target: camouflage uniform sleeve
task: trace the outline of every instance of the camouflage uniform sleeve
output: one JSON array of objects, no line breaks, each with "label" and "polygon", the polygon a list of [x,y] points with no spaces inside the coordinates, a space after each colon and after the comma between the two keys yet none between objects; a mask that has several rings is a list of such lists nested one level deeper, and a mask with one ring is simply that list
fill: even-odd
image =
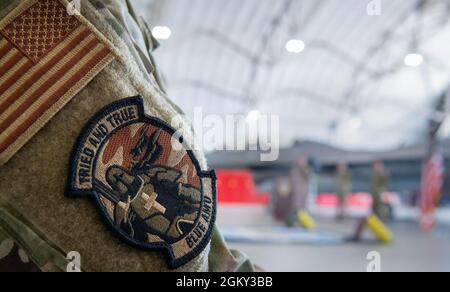
[{"label": "camouflage uniform sleeve", "polygon": [[231,250],[230,251],[216,224],[214,228],[213,234],[211,242],[211,248],[209,256],[209,272],[255,272],[257,269],[251,262],[247,255],[239,251],[235,250]]},{"label": "camouflage uniform sleeve", "polygon": [[7,235],[5,231],[0,227],[0,272],[41,272],[37,265],[30,261],[28,254],[21,248],[19,246],[11,237]]},{"label": "camouflage uniform sleeve", "polygon": [[[39,233],[32,223],[6,203],[0,200],[0,270],[3,268],[9,271],[65,271],[68,263],[65,257],[67,252],[60,249],[53,244],[51,239]],[[176,105],[165,93],[164,86],[152,54],[153,50],[157,48],[158,44],[152,36],[148,27],[142,18],[138,17],[132,8],[130,1],[126,0],[82,0],[82,2],[89,1],[105,18],[127,45],[136,60],[140,69],[155,88],[159,89],[163,97],[182,115],[182,111]],[[209,256],[209,270],[213,272],[234,271],[255,271],[254,267],[244,254],[229,249],[226,244],[217,227],[215,227],[211,243],[211,248]],[[0,18],[5,17],[21,0],[1,0],[0,5]]]},{"label": "camouflage uniform sleeve", "polygon": [[32,224],[24,218],[16,213],[11,207],[0,200],[0,272],[60,272],[65,271],[68,263],[63,252],[51,245],[49,240],[33,231]]},{"label": "camouflage uniform sleeve", "polygon": [[[53,247],[42,237],[33,231],[31,224],[16,212],[12,207],[2,200],[0,195],[0,272],[32,272],[55,271],[62,271],[66,269],[67,263],[64,254]],[[20,2],[20,0],[2,0],[0,3],[0,20],[4,17],[16,7]]]},{"label": "camouflage uniform sleeve", "polygon": [[[110,14],[110,20],[119,29],[119,33],[128,41],[129,46],[141,51],[145,50],[145,54],[140,54],[141,58],[147,58],[151,65],[152,70],[152,76],[160,88],[164,91],[164,86],[154,59],[153,60],[152,53],[159,45],[152,35],[148,26],[142,17],[138,16],[133,8],[130,0],[123,1],[113,0],[102,0]],[[228,248],[217,226],[215,226],[211,242],[211,248],[209,256],[209,270],[212,272],[251,272],[256,270],[256,269],[245,254]],[[183,111],[171,102],[180,113]],[[91,0],[91,2],[100,2],[97,0]],[[132,25],[133,21],[137,26]],[[104,13],[109,13],[105,9]],[[146,44],[144,49],[142,44]],[[135,28],[138,27],[139,31]],[[131,17],[132,21],[129,20]]]},{"label": "camouflage uniform sleeve", "polygon": [[11,11],[20,3],[20,0],[3,0],[1,1],[0,2],[0,19],[2,19]]}]

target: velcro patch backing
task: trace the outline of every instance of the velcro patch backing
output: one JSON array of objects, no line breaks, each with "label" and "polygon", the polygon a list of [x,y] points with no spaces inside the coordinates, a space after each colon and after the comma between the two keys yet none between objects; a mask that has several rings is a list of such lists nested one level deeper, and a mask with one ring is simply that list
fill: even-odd
[{"label": "velcro patch backing", "polygon": [[115,58],[114,49],[111,43],[84,18],[71,8],[66,0],[30,0],[23,2],[0,22],[0,166],[4,164],[18,151],[57,113],[106,66]]}]

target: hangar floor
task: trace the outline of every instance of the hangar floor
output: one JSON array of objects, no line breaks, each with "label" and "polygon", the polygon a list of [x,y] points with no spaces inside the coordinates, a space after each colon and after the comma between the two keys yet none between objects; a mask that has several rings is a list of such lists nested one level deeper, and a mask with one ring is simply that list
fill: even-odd
[{"label": "hangar floor", "polygon": [[[420,232],[416,224],[404,222],[390,224],[396,240],[390,245],[381,245],[376,242],[370,233],[366,232],[363,243],[327,244],[314,244],[310,242],[292,244],[266,243],[246,243],[233,241],[228,244],[233,248],[238,249],[248,254],[253,261],[268,271],[324,271],[328,272],[339,271],[346,271],[365,272],[368,262],[366,257],[369,252],[376,251],[381,254],[381,269],[386,272],[407,271],[417,272],[422,271],[450,271],[450,229],[442,227],[435,229],[432,233],[426,234]],[[246,228],[276,227],[280,224],[273,221],[264,207],[249,206],[245,207],[230,206],[222,205],[219,209],[218,221],[225,231],[238,227],[246,226]],[[351,235],[356,222],[350,219],[339,223],[329,219],[317,219],[318,230],[335,233],[343,237]]]}]

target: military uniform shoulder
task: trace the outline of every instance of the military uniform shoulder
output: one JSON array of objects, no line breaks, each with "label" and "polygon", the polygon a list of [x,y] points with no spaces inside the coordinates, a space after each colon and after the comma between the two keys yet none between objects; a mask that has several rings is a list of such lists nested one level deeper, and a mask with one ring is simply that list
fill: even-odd
[{"label": "military uniform shoulder", "polygon": [[[71,1],[72,5],[80,3],[81,7],[71,7],[66,0],[1,1],[7,11],[0,21],[0,56],[11,60],[0,63],[0,70],[10,77],[0,79],[0,113],[7,116],[0,123],[0,199],[9,202],[0,205],[0,224],[3,261],[28,259],[41,271],[66,270],[66,249],[77,251],[83,256],[83,270],[104,271],[165,271],[172,268],[187,271],[205,271],[210,257],[210,271],[243,270],[251,266],[245,256],[230,251],[214,226],[217,204],[214,172],[208,170],[204,153],[188,144],[193,133],[187,120],[174,127],[168,122],[181,112],[164,92],[152,53],[156,45],[148,27],[135,13],[128,1],[101,1],[97,0]],[[172,139],[181,132],[183,137]]]},{"label": "military uniform shoulder", "polygon": [[0,272],[48,272],[65,271],[69,263],[62,251],[58,250],[46,239],[35,232],[34,227],[8,205],[4,202],[0,202]]}]

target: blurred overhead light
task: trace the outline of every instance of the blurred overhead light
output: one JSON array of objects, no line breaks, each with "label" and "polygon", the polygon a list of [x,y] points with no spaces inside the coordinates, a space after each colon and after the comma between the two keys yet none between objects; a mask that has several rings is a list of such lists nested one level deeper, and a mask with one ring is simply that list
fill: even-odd
[{"label": "blurred overhead light", "polygon": [[162,40],[166,40],[170,38],[171,34],[172,33],[170,28],[165,26],[155,26],[152,30],[152,35],[157,39]]},{"label": "blurred overhead light", "polygon": [[289,40],[286,44],[286,50],[291,53],[299,53],[303,52],[305,48],[305,44],[302,40],[292,39],[293,40]]},{"label": "blurred overhead light", "polygon": [[417,67],[423,64],[424,60],[423,56],[420,54],[413,53],[407,55],[404,60],[405,65],[412,67]]},{"label": "blurred overhead light", "polygon": [[261,115],[261,113],[257,110],[253,110],[248,113],[246,118],[248,122],[253,122],[258,121]]},{"label": "blurred overhead light", "polygon": [[351,129],[355,129],[356,130],[361,128],[362,124],[362,120],[360,118],[356,117],[355,117],[351,119],[350,118],[349,125]]}]

